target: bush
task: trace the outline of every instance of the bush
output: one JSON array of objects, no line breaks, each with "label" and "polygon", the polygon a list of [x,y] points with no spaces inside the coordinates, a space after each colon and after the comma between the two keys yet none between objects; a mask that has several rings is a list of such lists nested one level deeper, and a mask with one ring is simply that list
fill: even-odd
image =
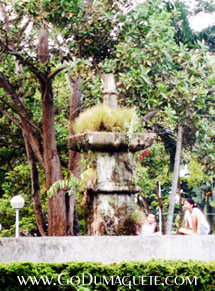
[{"label": "bush", "polygon": [[0,288],[7,291],[16,290],[16,291],[27,290],[77,290],[81,291],[98,290],[110,290],[114,291],[135,290],[195,290],[214,290],[215,284],[215,262],[208,263],[199,261],[182,261],[160,260],[153,260],[146,262],[127,262],[108,264],[85,262],[74,262],[58,264],[50,263],[0,263]]}]

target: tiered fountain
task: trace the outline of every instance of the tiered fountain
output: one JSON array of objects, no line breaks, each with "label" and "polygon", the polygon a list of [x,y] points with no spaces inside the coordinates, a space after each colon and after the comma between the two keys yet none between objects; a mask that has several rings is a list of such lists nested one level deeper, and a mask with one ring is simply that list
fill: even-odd
[{"label": "tiered fountain", "polygon": [[[92,210],[88,224],[88,235],[128,235],[135,234],[135,218],[139,210],[134,194],[140,191],[135,182],[136,161],[134,157],[135,152],[146,149],[152,144],[155,134],[153,133],[136,133],[132,134],[113,132],[88,132],[83,134],[77,134],[70,137],[71,149],[75,151],[83,151],[88,152],[89,150],[96,153],[96,162],[97,178],[96,185],[88,188],[88,206]],[[113,75],[109,74],[104,76],[104,103],[114,108],[117,108],[117,92]]]}]

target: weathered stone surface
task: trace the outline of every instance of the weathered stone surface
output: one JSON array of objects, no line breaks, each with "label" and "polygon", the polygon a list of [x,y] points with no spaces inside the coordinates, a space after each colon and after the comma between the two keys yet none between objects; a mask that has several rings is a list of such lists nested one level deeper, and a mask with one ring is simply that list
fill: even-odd
[{"label": "weathered stone surface", "polygon": [[103,91],[103,103],[107,105],[112,107],[113,108],[117,108],[117,90],[115,81],[114,76],[113,74],[103,74],[102,77],[104,86]]},{"label": "weathered stone surface", "polygon": [[107,132],[88,132],[90,133],[78,134],[69,137],[72,150],[77,151],[83,151],[81,150],[87,151],[89,150],[101,152],[118,152],[129,151],[134,152],[146,149],[147,148],[152,145],[154,139],[157,134],[151,133],[137,133],[130,135],[125,133]]},{"label": "weathered stone surface", "polygon": [[140,222],[141,218],[144,218],[144,215],[142,211],[140,211],[139,207],[135,200],[135,196],[126,194],[102,194],[96,195],[94,194],[92,206],[93,209],[91,219],[89,222],[88,235],[131,235],[136,233],[136,227],[137,221]]},{"label": "weathered stone surface", "polygon": [[90,197],[88,206],[90,209],[88,224],[88,234],[93,235],[106,235],[135,234],[135,221],[132,221],[131,217],[138,209],[138,205],[134,202],[135,198],[132,194],[142,191],[136,184],[135,179],[136,161],[134,157],[134,152],[146,149],[152,144],[155,134],[151,133],[138,133],[130,135],[125,133],[105,132],[90,132],[83,134],[76,134],[70,138],[71,149],[77,151],[92,151],[97,153],[96,162],[97,181],[91,186],[87,187]]},{"label": "weathered stone surface", "polygon": [[136,162],[134,158],[132,153],[123,152],[121,153],[97,153],[97,171],[98,175],[96,192],[105,193],[103,192],[112,193],[138,193],[141,189],[136,186],[135,179]]},{"label": "weathered stone surface", "polygon": [[148,261],[152,259],[161,259],[182,260],[186,261],[192,259],[192,260],[215,261],[215,235],[204,235],[182,236],[178,235],[158,236],[150,236],[90,236],[68,237],[42,237],[32,238],[28,237],[24,238],[0,238],[0,262],[37,262],[60,263],[74,261],[90,262],[117,263],[125,261]]}]

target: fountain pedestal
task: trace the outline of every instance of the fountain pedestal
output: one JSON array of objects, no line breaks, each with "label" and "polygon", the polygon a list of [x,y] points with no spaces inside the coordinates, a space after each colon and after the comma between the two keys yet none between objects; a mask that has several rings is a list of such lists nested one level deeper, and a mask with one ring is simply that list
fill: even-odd
[{"label": "fountain pedestal", "polygon": [[135,182],[135,178],[136,162],[134,156],[135,152],[146,149],[152,144],[155,134],[151,133],[141,133],[129,135],[125,133],[103,132],[91,132],[83,134],[77,134],[70,137],[70,141],[71,149],[75,151],[92,151],[96,153],[96,162],[97,180],[95,185],[88,189],[89,197],[88,201],[91,212],[88,223],[88,235],[128,235],[135,234],[135,228],[137,217],[139,214],[139,209],[134,194],[140,191]]}]

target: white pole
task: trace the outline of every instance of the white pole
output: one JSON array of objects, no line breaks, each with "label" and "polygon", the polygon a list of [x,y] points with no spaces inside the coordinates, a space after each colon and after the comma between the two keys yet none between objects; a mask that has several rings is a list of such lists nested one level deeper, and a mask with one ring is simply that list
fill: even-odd
[{"label": "white pole", "polygon": [[[159,231],[162,232],[162,218],[161,209],[159,206]],[[158,185],[158,193],[160,199],[161,197],[161,183],[159,180]]]},{"label": "white pole", "polygon": [[16,238],[20,237],[19,236],[19,210],[20,209],[16,208]]}]

